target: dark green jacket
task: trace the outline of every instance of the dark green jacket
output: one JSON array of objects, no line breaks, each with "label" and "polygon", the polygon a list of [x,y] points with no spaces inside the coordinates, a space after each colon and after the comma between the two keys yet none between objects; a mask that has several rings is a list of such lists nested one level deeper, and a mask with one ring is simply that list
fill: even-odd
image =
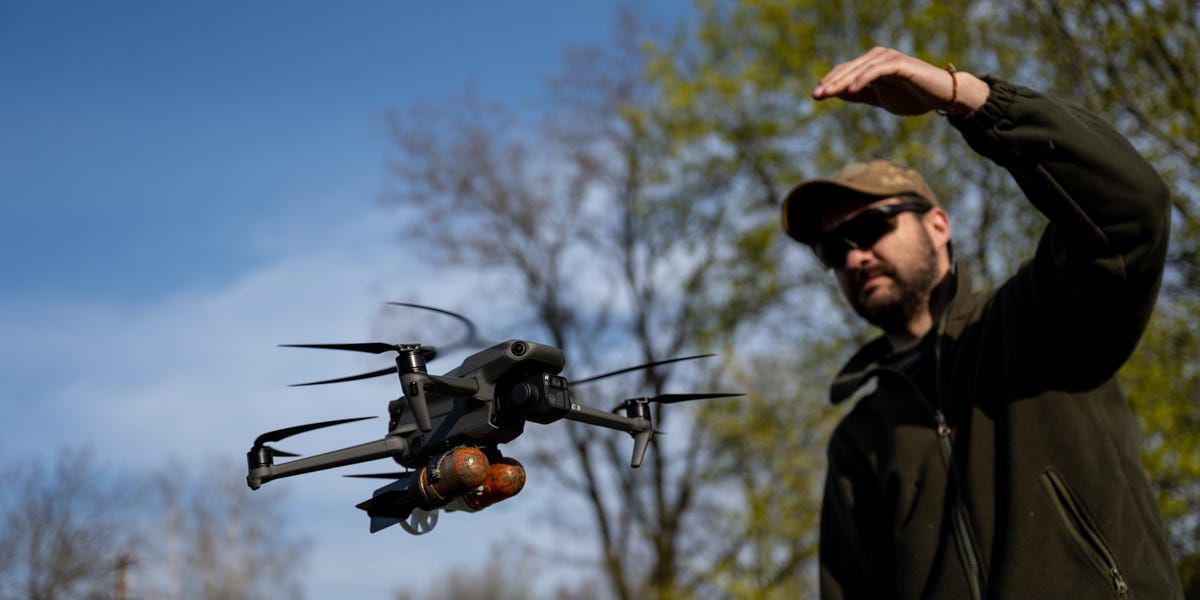
[{"label": "dark green jacket", "polygon": [[995,291],[974,294],[960,275],[957,291],[939,320],[936,359],[940,401],[925,398],[905,375],[877,364],[889,352],[886,339],[873,341],[855,355],[833,383],[833,402],[863,396],[832,435],[821,529],[821,585],[824,598],[1068,598],[1074,600],[1116,597],[1156,599],[1182,597],[1160,514],[1139,459],[1139,441],[1132,413],[1114,378],[1135,347],[1152,312],[1164,264],[1169,228],[1169,193],[1161,179],[1129,143],[1094,115],[1024,88],[995,80],[987,104],[967,118],[952,120],[973,150],[1009,170],[1031,202],[1051,220],[1032,260]]}]

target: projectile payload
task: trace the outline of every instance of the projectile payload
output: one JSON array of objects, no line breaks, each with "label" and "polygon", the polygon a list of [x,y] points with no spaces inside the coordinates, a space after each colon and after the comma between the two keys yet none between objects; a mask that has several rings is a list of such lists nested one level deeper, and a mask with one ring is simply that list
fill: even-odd
[{"label": "projectile payload", "polygon": [[504,457],[492,463],[478,492],[468,494],[463,497],[466,505],[475,510],[480,510],[501,501],[514,496],[522,490],[526,480],[526,473],[520,462],[512,458]]},{"label": "projectile payload", "polygon": [[410,493],[416,505],[425,510],[430,510],[444,506],[453,500],[477,488],[483,484],[489,473],[489,462],[483,452],[474,447],[460,446],[444,453],[417,471]]}]

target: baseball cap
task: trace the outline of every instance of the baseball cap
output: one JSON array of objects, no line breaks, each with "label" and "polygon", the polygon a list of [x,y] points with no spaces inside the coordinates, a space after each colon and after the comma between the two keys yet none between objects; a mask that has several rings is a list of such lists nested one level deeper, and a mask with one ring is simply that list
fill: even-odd
[{"label": "baseball cap", "polygon": [[810,246],[819,236],[820,217],[831,201],[842,198],[878,199],[906,194],[912,194],[928,200],[933,206],[939,206],[936,197],[923,177],[913,169],[887,160],[878,159],[866,162],[851,162],[829,177],[808,180],[797,185],[787,194],[782,205],[782,225],[785,232],[794,239]]}]

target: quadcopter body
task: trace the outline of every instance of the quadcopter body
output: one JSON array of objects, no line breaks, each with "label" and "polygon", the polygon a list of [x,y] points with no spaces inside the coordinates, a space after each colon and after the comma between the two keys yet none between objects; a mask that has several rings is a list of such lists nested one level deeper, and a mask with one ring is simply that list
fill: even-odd
[{"label": "quadcopter body", "polygon": [[[403,395],[388,404],[388,431],[382,439],[278,464],[274,457],[296,457],[267,444],[307,431],[374,417],[364,417],[320,422],[281,429],[259,435],[247,455],[248,467],[247,482],[252,490],[279,478],[387,458],[406,468],[403,472],[351,476],[395,479],[357,506],[371,516],[371,532],[399,523],[411,534],[427,533],[436,523],[438,509],[473,512],[517,494],[524,485],[525,471],[520,462],[502,455],[498,446],[521,435],[527,422],[546,424],[565,419],[629,433],[635,441],[630,466],[637,469],[655,433],[648,404],[741,395],[736,393],[674,394],[628,399],[609,412],[575,403],[567,379],[560,374],[567,362],[560,348],[515,338],[486,348],[467,357],[459,366],[442,375],[430,375],[425,364],[437,356],[437,348],[415,344],[305,344],[292,346],[380,353],[394,351],[396,366],[370,373],[298,385],[324,384],[398,374]],[[576,386],[631,371],[709,355],[701,355],[658,361],[578,380]],[[401,304],[451,315],[469,324],[469,340],[474,340],[474,324],[455,313],[421,305]]]}]

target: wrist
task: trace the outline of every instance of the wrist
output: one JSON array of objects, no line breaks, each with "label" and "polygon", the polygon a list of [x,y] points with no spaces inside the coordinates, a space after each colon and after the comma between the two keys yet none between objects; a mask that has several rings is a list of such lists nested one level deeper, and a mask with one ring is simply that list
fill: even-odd
[{"label": "wrist", "polygon": [[946,112],[953,117],[963,117],[972,113],[985,105],[991,93],[991,89],[988,83],[968,72],[957,71],[957,95],[952,106],[947,107]]}]

